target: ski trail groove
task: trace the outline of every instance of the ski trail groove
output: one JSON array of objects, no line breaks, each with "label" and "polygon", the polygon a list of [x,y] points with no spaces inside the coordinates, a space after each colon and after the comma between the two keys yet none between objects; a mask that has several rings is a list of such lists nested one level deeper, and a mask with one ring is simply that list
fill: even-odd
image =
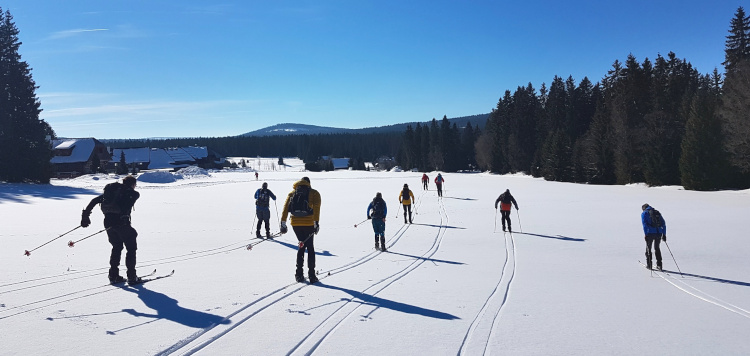
[{"label": "ski trail groove", "polygon": [[[679,280],[665,272],[652,271],[658,276],[678,289],[698,299],[717,306],[734,313],[746,318],[750,319],[750,313],[749,311],[726,302],[684,282]],[[678,282],[695,291],[694,293],[676,283]]]},{"label": "ski trail groove", "polygon": [[[265,295],[253,301],[241,308],[225,317],[222,322],[205,328],[181,340],[164,350],[156,354],[160,356],[170,355],[178,351],[191,345],[196,345],[185,351],[181,355],[191,355],[204,349],[241,325],[248,321],[261,312],[310,285],[304,284],[301,285],[295,282],[280,288]],[[327,278],[336,274],[345,272],[362,265],[370,261],[379,255],[381,251],[373,251],[356,260],[330,270],[321,272],[322,276],[320,280]],[[409,225],[403,225],[396,232],[392,238],[387,241],[394,245],[404,235],[409,228]],[[243,317],[239,321],[233,322],[232,325],[221,324],[236,316]],[[267,299],[271,301],[264,305],[257,305],[262,301]],[[286,293],[272,300],[272,298],[281,293]],[[294,286],[299,286],[296,288],[290,288]],[[258,308],[250,308],[256,306]],[[289,289],[293,290],[286,292]]]},{"label": "ski trail groove", "polygon": [[500,314],[507,300],[512,282],[515,274],[516,264],[516,256],[515,242],[512,233],[504,233],[505,253],[505,259],[498,282],[492,292],[488,297],[480,310],[475,317],[465,335],[456,355],[475,355],[480,354],[479,349],[482,355],[486,354],[490,340],[495,331]]},{"label": "ski trail groove", "polygon": [[[314,329],[309,333],[296,345],[286,355],[290,355],[301,352],[305,355],[310,355],[341,327],[344,321],[348,320],[360,307],[367,304],[367,300],[363,300],[357,301],[349,300],[334,311],[327,317]],[[388,276],[360,292],[366,294],[370,291],[369,295],[373,297],[410,273],[426,262],[426,260],[437,253],[447,230],[445,227],[448,222],[448,215],[442,200],[439,200],[440,226],[432,245],[419,259],[417,259],[399,271]],[[311,344],[305,351],[301,350],[306,344]]]}]

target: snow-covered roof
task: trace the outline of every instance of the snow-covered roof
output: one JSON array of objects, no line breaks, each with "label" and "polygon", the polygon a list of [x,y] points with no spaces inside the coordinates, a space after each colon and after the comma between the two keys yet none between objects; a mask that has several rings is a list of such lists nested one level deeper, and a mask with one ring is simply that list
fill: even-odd
[{"label": "snow-covered roof", "polygon": [[75,163],[88,161],[95,147],[95,140],[92,138],[81,138],[79,139],[75,139],[53,140],[52,145],[53,143],[54,150],[72,150],[71,154],[67,156],[55,156],[51,158],[50,162],[54,164],[65,163]]},{"label": "snow-covered roof", "polygon": [[[186,152],[176,149],[163,149],[153,148],[150,152],[150,160],[149,169],[168,169],[188,167],[191,164],[187,163],[175,164],[177,160],[173,157],[178,157],[182,161],[194,162]],[[185,157],[189,157],[186,160]]]},{"label": "snow-covered roof", "polygon": [[194,146],[190,147],[183,147],[182,149],[190,155],[196,160],[206,158],[208,155],[208,151],[207,147],[201,147]]},{"label": "snow-covered roof", "polygon": [[119,162],[122,151],[125,153],[125,160],[127,164],[138,163],[145,163],[150,162],[150,154],[151,150],[148,148],[130,148],[126,149],[113,149],[112,162]]},{"label": "snow-covered roof", "polygon": [[187,152],[181,148],[167,148],[163,150],[171,157],[174,162],[193,162],[196,160]]}]

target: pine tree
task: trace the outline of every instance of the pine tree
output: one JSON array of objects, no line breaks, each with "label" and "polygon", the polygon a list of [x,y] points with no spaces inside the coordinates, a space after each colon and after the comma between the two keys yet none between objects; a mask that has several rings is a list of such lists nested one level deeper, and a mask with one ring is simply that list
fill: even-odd
[{"label": "pine tree", "polygon": [[[737,64],[733,70],[727,73],[724,82],[720,112],[720,118],[725,139],[724,148],[729,155],[729,162],[742,174],[750,174],[750,60],[746,60]],[[744,182],[743,186],[750,185],[750,182]]]},{"label": "pine tree", "polygon": [[49,125],[38,117],[41,112],[40,103],[35,93],[37,87],[31,76],[31,69],[26,62],[22,60],[18,51],[21,43],[18,38],[19,31],[10,12],[0,10],[0,180],[11,182],[25,182],[48,183],[51,177],[51,168],[50,161],[52,154],[50,142],[46,139],[54,137],[54,133]]},{"label": "pine tree", "polygon": [[682,144],[682,154],[679,161],[681,176],[681,183],[685,189],[696,190],[713,190],[724,186],[723,177],[725,176],[723,150],[717,143],[722,141],[721,125],[715,114],[718,101],[718,95],[704,92],[696,96],[692,101],[690,115],[687,121],[686,132]]},{"label": "pine tree", "polygon": [[726,38],[725,47],[725,61],[722,63],[725,67],[727,75],[733,71],[737,64],[750,58],[750,18],[745,13],[744,8],[740,6],[735,12],[735,16],[730,22],[729,34]]},{"label": "pine tree", "polygon": [[[121,175],[126,174],[127,174],[128,170],[125,153],[122,149],[121,153],[117,167],[117,171],[116,173]],[[243,168],[245,164],[244,158],[241,162],[242,166]]]}]

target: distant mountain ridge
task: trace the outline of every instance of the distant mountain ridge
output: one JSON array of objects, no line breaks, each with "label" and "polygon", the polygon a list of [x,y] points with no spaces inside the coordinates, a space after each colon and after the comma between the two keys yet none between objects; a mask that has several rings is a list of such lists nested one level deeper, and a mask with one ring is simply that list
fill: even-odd
[{"label": "distant mountain ridge", "polygon": [[[377,127],[373,127],[357,129],[350,129],[309,125],[304,124],[286,123],[278,124],[239,135],[241,137],[275,136],[288,135],[295,135],[338,134],[344,133],[353,134],[359,134],[382,133],[401,131],[405,131],[408,125],[416,127],[417,122],[409,122]],[[453,118],[448,119],[451,125],[455,123],[458,127],[464,127],[469,121],[475,127],[485,128],[484,127],[489,114],[481,114],[477,115]],[[431,121],[419,122],[422,126],[430,124]]]}]

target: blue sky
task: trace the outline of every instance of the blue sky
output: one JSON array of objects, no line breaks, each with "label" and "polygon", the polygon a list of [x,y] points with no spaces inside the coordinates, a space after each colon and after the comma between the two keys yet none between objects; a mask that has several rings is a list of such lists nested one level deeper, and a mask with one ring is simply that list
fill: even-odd
[{"label": "blue sky", "polygon": [[631,52],[639,61],[672,51],[691,62],[702,74],[722,68],[724,40],[737,7],[748,5],[735,1],[517,1],[421,1],[385,0],[293,1],[91,0],[71,1],[47,0],[0,0],[3,11],[9,9],[20,32],[22,58],[30,64],[43,110],[42,116],[61,137],[127,138],[221,136],[236,135],[279,123],[288,122],[349,128],[358,128],[488,113],[506,90],[532,83],[537,89],[557,76],[600,81],[615,60],[623,61]]}]

